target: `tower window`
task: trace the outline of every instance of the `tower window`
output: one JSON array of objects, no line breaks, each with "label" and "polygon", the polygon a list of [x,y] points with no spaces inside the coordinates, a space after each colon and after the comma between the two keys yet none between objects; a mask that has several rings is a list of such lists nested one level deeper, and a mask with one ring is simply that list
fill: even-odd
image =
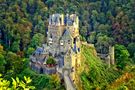
[{"label": "tower window", "polygon": [[70,44],[70,40],[68,40],[68,44]]},{"label": "tower window", "polygon": [[63,40],[61,40],[60,43],[61,46],[65,45],[64,44]]},{"label": "tower window", "polygon": [[52,38],[52,34],[50,34],[50,38]]},{"label": "tower window", "polygon": [[67,22],[67,19],[65,17],[64,19],[64,24],[68,23]]},{"label": "tower window", "polygon": [[49,44],[52,44],[53,41],[52,38],[49,38]]},{"label": "tower window", "polygon": [[60,24],[62,24],[62,21],[60,17]]},{"label": "tower window", "polygon": [[51,19],[51,25],[52,23],[52,17]]},{"label": "tower window", "polygon": [[75,44],[76,43],[76,39],[75,37],[73,43]]},{"label": "tower window", "polygon": [[80,48],[78,48],[78,52],[80,52]]}]

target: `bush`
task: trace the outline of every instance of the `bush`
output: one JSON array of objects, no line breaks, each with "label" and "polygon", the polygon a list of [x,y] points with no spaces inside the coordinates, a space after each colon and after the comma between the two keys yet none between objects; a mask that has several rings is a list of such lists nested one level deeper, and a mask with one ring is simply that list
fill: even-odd
[{"label": "bush", "polygon": [[46,62],[46,64],[56,64],[56,62],[53,57],[49,57]]}]

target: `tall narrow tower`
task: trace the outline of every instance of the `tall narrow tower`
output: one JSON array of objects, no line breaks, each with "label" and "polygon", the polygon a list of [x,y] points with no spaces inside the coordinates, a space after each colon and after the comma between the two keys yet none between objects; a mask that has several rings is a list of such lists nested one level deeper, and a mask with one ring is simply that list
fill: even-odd
[{"label": "tall narrow tower", "polygon": [[47,38],[48,42],[47,40],[49,47],[51,47],[49,51],[50,51],[53,56],[58,53],[56,52],[59,52],[59,39],[61,36],[64,30],[64,15],[63,14],[59,15],[61,14],[52,14],[54,15],[50,15],[49,21],[48,32]]},{"label": "tall narrow tower", "polygon": [[115,63],[115,58],[114,54],[115,56],[114,51],[114,46],[109,46],[109,49],[110,61],[113,66]]},{"label": "tall narrow tower", "polygon": [[[75,75],[80,64],[80,52],[81,48],[80,50],[81,44],[80,46],[79,29],[79,20],[77,15],[75,14],[67,15],[69,14],[67,14],[64,19],[64,15],[62,14],[52,14],[54,15],[50,15],[49,22],[48,31],[47,40],[49,41],[47,41],[50,48],[49,51],[52,55],[53,56],[57,58],[57,60],[58,58],[60,63],[61,63],[65,62],[64,63],[63,65],[60,65],[60,68],[68,69],[70,72],[71,77],[72,75],[72,80],[75,80],[76,82],[76,75]],[[63,62],[60,61],[64,60],[63,61]]]}]

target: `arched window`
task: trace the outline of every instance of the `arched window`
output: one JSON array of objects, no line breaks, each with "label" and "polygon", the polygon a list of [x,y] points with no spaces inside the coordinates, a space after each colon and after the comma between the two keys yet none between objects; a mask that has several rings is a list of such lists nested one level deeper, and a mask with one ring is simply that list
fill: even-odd
[{"label": "arched window", "polygon": [[62,21],[60,17],[60,26],[62,23]]}]

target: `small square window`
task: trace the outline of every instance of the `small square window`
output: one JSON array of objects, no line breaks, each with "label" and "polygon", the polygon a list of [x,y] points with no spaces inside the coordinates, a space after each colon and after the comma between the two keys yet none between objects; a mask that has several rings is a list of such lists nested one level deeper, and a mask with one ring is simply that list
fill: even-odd
[{"label": "small square window", "polygon": [[68,40],[68,44],[70,44],[70,40]]},{"label": "small square window", "polygon": [[78,48],[78,52],[80,52],[80,48]]}]

